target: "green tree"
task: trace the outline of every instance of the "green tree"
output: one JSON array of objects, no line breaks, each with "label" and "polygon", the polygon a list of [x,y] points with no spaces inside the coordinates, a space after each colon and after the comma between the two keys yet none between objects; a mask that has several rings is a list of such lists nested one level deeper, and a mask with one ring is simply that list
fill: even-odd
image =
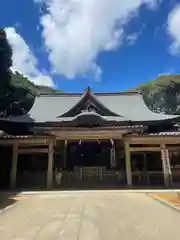
[{"label": "green tree", "polygon": [[[18,72],[14,73],[9,69],[12,65],[12,56],[13,52],[11,47],[7,39],[6,32],[2,29],[0,29],[0,114],[1,116],[16,115],[22,114],[27,111],[29,110],[33,103],[35,92],[32,93],[30,89],[23,83],[24,78],[21,74],[17,73]],[[16,84],[19,83],[21,82],[21,85]],[[28,80],[24,81],[26,83],[27,81]]]},{"label": "green tree", "polygon": [[156,79],[150,81],[145,84],[140,85],[137,89],[143,90],[142,91],[142,93],[145,101],[148,107],[153,111],[159,112],[163,112],[167,114],[180,114],[180,75],[174,75],[164,75],[160,76]]},{"label": "green tree", "polygon": [[7,33],[3,30],[5,29],[0,28],[0,80],[2,81],[6,81],[8,78],[9,70],[12,65],[12,49],[9,43],[8,42],[6,34]]},{"label": "green tree", "polygon": [[11,47],[7,39],[6,32],[0,27],[0,117],[6,117],[10,115],[20,115],[28,112],[31,108],[34,102],[35,96],[42,92],[50,92],[52,93],[58,91],[52,88],[43,86],[38,86],[33,83],[29,81],[29,79],[18,72],[12,72],[10,68],[11,68],[12,64],[12,56],[13,52]]},{"label": "green tree", "polygon": [[12,49],[7,39],[6,33],[1,27],[0,30],[0,111],[1,115],[6,115],[6,110],[8,107],[8,102],[10,90],[10,86],[9,86],[11,75],[10,67],[12,66]]}]

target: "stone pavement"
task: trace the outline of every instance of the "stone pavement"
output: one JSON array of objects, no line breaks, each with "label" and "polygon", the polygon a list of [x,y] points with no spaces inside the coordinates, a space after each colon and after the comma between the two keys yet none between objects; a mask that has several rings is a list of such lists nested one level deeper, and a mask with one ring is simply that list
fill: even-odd
[{"label": "stone pavement", "polygon": [[27,195],[23,200],[18,202],[10,209],[0,214],[0,239],[5,240],[62,240],[132,240],[162,240],[167,240],[171,239],[176,240],[180,240],[180,212],[174,210],[164,205],[149,197],[144,193],[129,193],[101,191],[90,192],[60,192],[56,193]]}]

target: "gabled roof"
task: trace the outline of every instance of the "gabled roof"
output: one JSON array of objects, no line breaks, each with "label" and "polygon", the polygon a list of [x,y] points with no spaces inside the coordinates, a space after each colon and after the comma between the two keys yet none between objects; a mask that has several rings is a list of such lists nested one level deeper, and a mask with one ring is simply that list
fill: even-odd
[{"label": "gabled roof", "polygon": [[107,120],[118,122],[130,121],[135,122],[163,121],[166,120],[175,119],[179,117],[175,115],[167,115],[163,114],[155,113],[148,109],[146,105],[140,92],[138,91],[131,91],[119,93],[93,93],[89,88],[84,94],[76,93],[64,93],[42,94],[36,98],[33,106],[29,113],[27,114],[16,117],[9,117],[9,121],[22,122],[34,122],[38,123],[53,122],[62,122],[71,121],[76,116],[71,116],[72,112],[77,109],[81,109],[81,103],[84,101],[89,99],[95,104],[102,110],[107,112],[108,115],[102,116],[104,120],[109,121]]}]

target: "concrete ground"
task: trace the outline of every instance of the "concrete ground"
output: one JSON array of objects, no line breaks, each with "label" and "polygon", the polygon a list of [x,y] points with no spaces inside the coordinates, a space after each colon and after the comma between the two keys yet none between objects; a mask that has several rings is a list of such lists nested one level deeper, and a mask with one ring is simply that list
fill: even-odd
[{"label": "concrete ground", "polygon": [[44,194],[42,193],[32,195],[22,196],[22,201],[17,202],[9,209],[0,213],[0,239],[5,240],[61,240],[59,239],[68,240],[126,240],[153,240],[167,240],[171,239],[176,240],[180,240],[180,233],[179,229],[180,219],[180,212],[173,209],[151,198],[145,193],[128,193],[117,191],[113,192],[107,191],[91,191],[87,192],[60,192]]}]

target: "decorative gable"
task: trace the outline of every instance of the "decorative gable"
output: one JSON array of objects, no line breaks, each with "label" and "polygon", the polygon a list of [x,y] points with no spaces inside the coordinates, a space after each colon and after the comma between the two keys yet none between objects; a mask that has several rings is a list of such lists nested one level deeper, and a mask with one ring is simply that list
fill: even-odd
[{"label": "decorative gable", "polygon": [[62,116],[58,116],[61,117],[74,117],[81,113],[85,112],[89,112],[96,113],[102,116],[118,116],[118,115],[108,109],[101,103],[96,99],[96,96],[94,96],[90,88],[87,88],[84,94],[81,98],[79,102],[72,108]]}]

